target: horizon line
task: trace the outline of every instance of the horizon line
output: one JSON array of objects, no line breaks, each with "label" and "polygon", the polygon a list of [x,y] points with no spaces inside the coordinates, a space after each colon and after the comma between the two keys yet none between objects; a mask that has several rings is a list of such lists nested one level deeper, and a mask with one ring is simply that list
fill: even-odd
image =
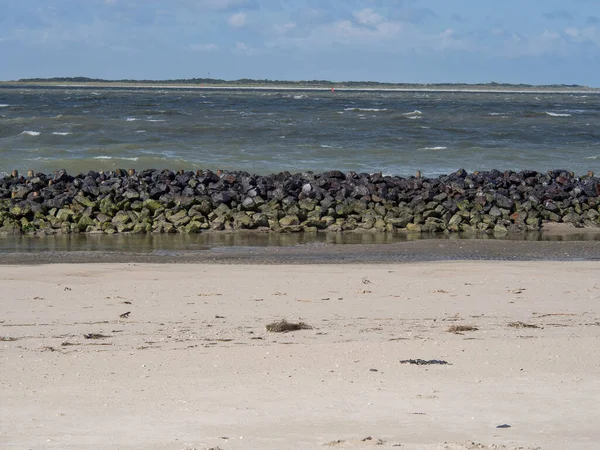
[{"label": "horizon line", "polygon": [[148,79],[123,78],[117,79],[96,78],[80,76],[62,77],[32,77],[9,80],[0,80],[0,83],[24,83],[47,82],[69,82],[92,83],[132,83],[147,84],[151,83],[184,84],[225,84],[229,83],[247,85],[251,83],[262,85],[308,85],[333,87],[331,85],[365,85],[388,86],[475,86],[498,87],[531,87],[540,88],[547,87],[600,89],[595,87],[580,84],[552,83],[537,84],[518,82],[498,82],[494,81],[484,82],[393,82],[366,80],[359,81],[355,80],[338,81],[321,79],[287,80],[252,78],[227,79],[203,77],[182,78]]}]

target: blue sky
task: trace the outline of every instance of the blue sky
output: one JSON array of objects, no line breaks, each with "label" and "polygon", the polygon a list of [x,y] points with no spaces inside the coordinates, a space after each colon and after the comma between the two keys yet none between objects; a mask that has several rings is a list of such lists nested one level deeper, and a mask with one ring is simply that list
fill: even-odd
[{"label": "blue sky", "polygon": [[30,77],[85,76],[112,79],[130,78],[153,79],[204,77],[234,79],[238,78],[359,80],[398,82],[500,82],[542,84],[579,84],[600,87],[600,0],[306,0],[302,1],[280,0],[0,0],[0,79],[6,80]]}]

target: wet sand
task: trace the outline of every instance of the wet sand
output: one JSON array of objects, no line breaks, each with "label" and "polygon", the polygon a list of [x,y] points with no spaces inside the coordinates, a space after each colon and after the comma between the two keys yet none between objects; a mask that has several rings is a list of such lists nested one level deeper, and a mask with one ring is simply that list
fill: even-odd
[{"label": "wet sand", "polygon": [[375,264],[465,260],[546,261],[600,261],[600,241],[597,234],[589,234],[590,240],[572,240],[563,236],[555,236],[563,240],[548,240],[544,241],[476,239],[427,239],[379,244],[341,244],[329,242],[301,243],[294,245],[280,245],[267,242],[259,243],[234,239],[231,245],[198,243],[175,235],[170,243],[169,236],[162,236],[157,243],[145,240],[133,244],[126,237],[110,243],[105,240],[95,243],[93,238],[85,243],[58,242],[51,246],[52,240],[33,240],[0,252],[0,264],[105,263],[150,263],[183,264],[191,263],[244,264]]},{"label": "wet sand", "polygon": [[[449,261],[342,265],[102,264],[5,265],[1,267],[0,338],[0,440],[3,448],[92,449],[313,449],[317,448],[492,449],[595,449],[600,441],[600,408],[596,402],[600,394],[600,311],[600,262]],[[282,333],[269,333],[264,326],[282,318],[310,325],[314,328]],[[442,360],[450,364],[420,365],[400,363],[409,359]]]}]

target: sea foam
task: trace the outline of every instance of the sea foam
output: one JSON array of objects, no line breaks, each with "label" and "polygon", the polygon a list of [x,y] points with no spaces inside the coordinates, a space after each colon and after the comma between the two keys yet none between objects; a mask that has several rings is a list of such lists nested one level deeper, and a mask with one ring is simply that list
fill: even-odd
[{"label": "sea foam", "polygon": [[560,113],[550,112],[546,111],[545,113],[550,116],[555,117],[571,117],[571,114],[565,113]]},{"label": "sea foam", "polygon": [[21,133],[21,135],[38,136],[42,133],[38,131],[32,131],[26,130]]},{"label": "sea foam", "polygon": [[421,118],[423,114],[420,110],[414,110],[414,111],[406,113],[402,114],[409,119],[413,119],[412,120]]},{"label": "sea foam", "polygon": [[0,108],[5,108],[11,106],[8,104],[0,104]]},{"label": "sea foam", "polygon": [[139,158],[137,157],[114,157],[103,155],[99,156],[96,156],[91,159],[111,160],[116,159],[121,160],[134,161],[138,161]]},{"label": "sea foam", "polygon": [[387,108],[368,108],[352,107],[348,107],[350,108],[345,108],[345,111],[357,111],[370,112],[374,112],[387,111]]}]

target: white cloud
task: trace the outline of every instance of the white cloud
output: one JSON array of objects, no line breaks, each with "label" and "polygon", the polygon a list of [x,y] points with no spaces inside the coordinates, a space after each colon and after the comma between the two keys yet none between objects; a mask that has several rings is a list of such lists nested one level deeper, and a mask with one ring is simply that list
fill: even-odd
[{"label": "white cloud", "polygon": [[196,52],[209,52],[218,50],[218,45],[214,44],[191,44],[188,46],[189,50]]},{"label": "white cloud", "polygon": [[240,54],[247,56],[251,56],[256,54],[260,52],[244,42],[236,42],[234,52]]},{"label": "white cloud", "polygon": [[308,51],[329,48],[337,43],[358,48],[375,48],[381,52],[389,52],[395,54],[413,50],[425,50],[442,51],[448,49],[473,51],[476,47],[475,43],[469,38],[463,36],[454,29],[427,32],[420,25],[401,19],[389,19],[369,8],[353,12],[351,18],[329,22],[303,28],[304,33],[284,33],[281,27],[277,28],[277,36],[265,46],[272,48],[301,48]]},{"label": "white cloud", "polygon": [[273,25],[273,29],[276,34],[280,35],[284,35],[296,29],[297,29],[297,24],[292,22],[288,22],[290,23],[281,24],[277,24]]},{"label": "white cloud", "polygon": [[600,49],[600,31],[596,27],[592,26],[593,27],[577,28],[569,28],[565,29],[564,33],[572,42],[579,43],[586,43],[594,45],[596,48]]},{"label": "white cloud", "polygon": [[247,16],[244,12],[239,12],[229,17],[228,21],[231,26],[235,28],[239,28],[244,26],[246,24]]},{"label": "white cloud", "polygon": [[[191,3],[198,7],[202,9],[208,9],[218,11],[229,10],[234,8],[243,7],[251,7],[255,3],[251,0],[193,0]],[[184,2],[188,2],[188,0],[184,0]]]},{"label": "white cloud", "polygon": [[541,56],[546,55],[568,56],[571,52],[570,45],[560,33],[553,31],[546,30],[540,34],[532,36],[514,33],[510,38],[504,42],[505,55],[509,57]]},{"label": "white cloud", "polygon": [[376,13],[371,9],[368,8],[363,10],[355,12],[354,16],[360,24],[369,25],[373,26],[382,23],[385,19],[380,15]]},{"label": "white cloud", "polygon": [[576,38],[580,36],[579,30],[575,28],[568,28],[564,30],[565,35],[566,35],[573,38]]}]

